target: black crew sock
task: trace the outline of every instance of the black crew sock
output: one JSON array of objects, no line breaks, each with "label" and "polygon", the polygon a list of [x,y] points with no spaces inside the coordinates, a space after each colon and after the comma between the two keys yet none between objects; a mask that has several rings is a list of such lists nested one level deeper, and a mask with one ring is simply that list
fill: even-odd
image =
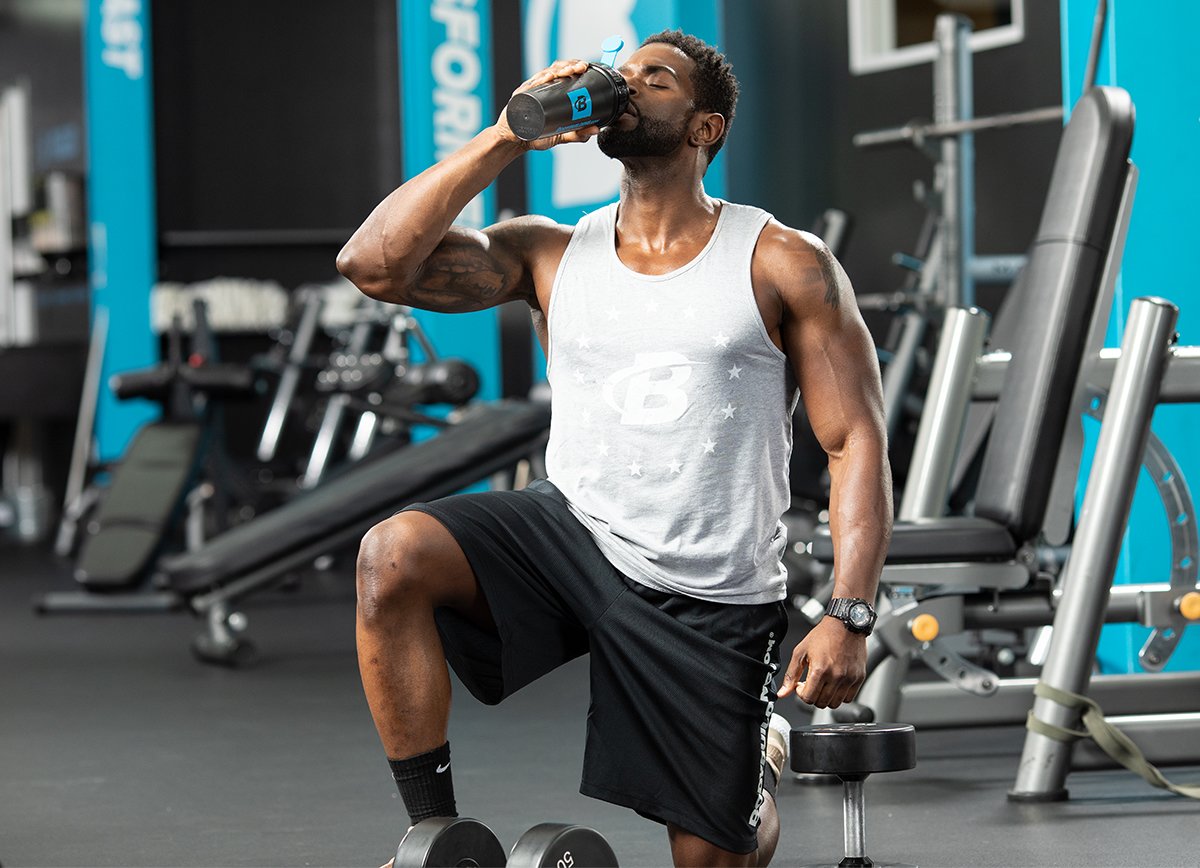
[{"label": "black crew sock", "polygon": [[450,751],[448,742],[429,752],[405,759],[387,759],[412,824],[431,817],[457,817],[450,763]]},{"label": "black crew sock", "polygon": [[773,768],[769,762],[764,762],[764,770],[763,787],[766,792],[770,794],[772,798],[775,798],[778,785],[778,778]]}]

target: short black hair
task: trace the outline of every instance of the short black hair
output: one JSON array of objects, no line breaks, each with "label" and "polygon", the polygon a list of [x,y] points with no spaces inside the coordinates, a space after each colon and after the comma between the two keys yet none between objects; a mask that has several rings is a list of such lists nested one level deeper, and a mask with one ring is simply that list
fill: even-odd
[{"label": "short black hair", "polygon": [[727,61],[725,55],[699,38],[676,29],[664,30],[647,37],[641,44],[664,43],[679,49],[693,61],[694,69],[691,78],[695,93],[694,106],[699,111],[720,113],[725,119],[725,128],[720,138],[708,149],[707,157],[709,165],[724,144],[733,121],[740,88],[731,64]]}]

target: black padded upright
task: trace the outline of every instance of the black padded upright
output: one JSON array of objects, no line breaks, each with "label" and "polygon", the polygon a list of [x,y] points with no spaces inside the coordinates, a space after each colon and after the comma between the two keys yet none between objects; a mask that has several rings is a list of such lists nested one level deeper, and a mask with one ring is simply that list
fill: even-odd
[{"label": "black padded upright", "polygon": [[[1125,184],[1134,123],[1134,108],[1127,92],[1115,87],[1096,87],[1078,102],[1061,140],[1039,228],[1015,297],[1007,302],[1021,307],[1005,316],[1005,346],[993,343],[992,349],[1009,349],[1012,357],[995,411],[976,490],[975,517],[955,516],[895,524],[887,559],[888,564],[1011,559],[1018,546],[1036,536],[1042,525],[1059,452],[1080,367]],[[828,527],[821,527],[813,539],[812,554],[820,562],[831,563],[835,557]]]},{"label": "black padded upright", "polygon": [[295,551],[348,531],[359,530],[412,502],[447,495],[492,474],[532,450],[549,425],[549,405],[509,400],[473,407],[462,421],[436,436],[356,467],[274,510],[216,537],[198,550],[162,560],[159,571],[172,589],[186,594],[220,586],[256,568],[284,558]]},{"label": "black padded upright", "polygon": [[1122,195],[1133,132],[1134,110],[1128,92],[1116,87],[1097,87],[1085,94],[1075,106],[1060,143],[1042,216],[1025,271],[1025,314],[996,410],[996,415],[978,483],[975,514],[1007,526],[1017,539],[1029,539],[1041,529],[1056,461],[1069,414],[1075,411],[1070,405]]},{"label": "black padded upright", "polygon": [[198,470],[202,433],[200,424],[157,422],[146,426],[138,432],[112,476],[112,482],[94,516],[89,519],[74,570],[75,579],[90,590],[117,591],[129,588],[141,580],[145,569],[159,550],[166,530],[179,511],[184,491]]}]

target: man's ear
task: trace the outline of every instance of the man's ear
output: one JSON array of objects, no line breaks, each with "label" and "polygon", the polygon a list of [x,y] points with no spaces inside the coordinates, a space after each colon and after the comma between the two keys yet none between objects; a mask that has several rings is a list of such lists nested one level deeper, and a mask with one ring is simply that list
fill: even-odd
[{"label": "man's ear", "polygon": [[724,133],[726,124],[724,117],[718,113],[698,113],[696,117],[699,122],[695,124],[689,138],[689,143],[696,147],[708,148],[715,144]]}]

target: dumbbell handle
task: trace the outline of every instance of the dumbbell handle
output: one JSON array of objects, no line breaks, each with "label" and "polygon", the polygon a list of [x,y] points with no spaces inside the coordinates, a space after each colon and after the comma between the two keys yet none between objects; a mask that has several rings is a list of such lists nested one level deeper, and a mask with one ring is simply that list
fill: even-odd
[{"label": "dumbbell handle", "polygon": [[[846,865],[858,864],[853,860],[866,860],[865,837],[864,776],[849,779],[843,778],[844,794],[844,842],[845,858],[841,864]],[[864,861],[860,864],[870,864]]]}]

